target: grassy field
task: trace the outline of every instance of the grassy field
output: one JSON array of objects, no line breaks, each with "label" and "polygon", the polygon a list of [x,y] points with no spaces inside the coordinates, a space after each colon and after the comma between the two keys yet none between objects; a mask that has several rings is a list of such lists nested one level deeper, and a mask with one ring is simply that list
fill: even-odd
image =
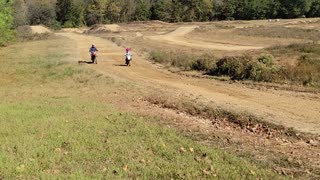
[{"label": "grassy field", "polygon": [[[43,41],[28,42],[0,49],[1,60],[0,75],[0,179],[10,179],[14,178],[29,179],[56,179],[95,179],[106,178],[119,179],[123,178],[176,179],[214,179],[254,179],[261,178],[266,179],[281,178],[270,170],[218,149],[214,147],[201,144],[190,139],[163,125],[157,123],[156,119],[148,119],[117,110],[110,104],[103,103],[101,99],[106,94],[112,95],[113,90],[123,87],[122,83],[92,70],[85,66],[80,66],[71,62],[76,62],[75,55],[67,48],[72,46],[72,42],[66,42],[62,39],[57,38]],[[97,98],[97,94],[101,94],[101,98]]]}]

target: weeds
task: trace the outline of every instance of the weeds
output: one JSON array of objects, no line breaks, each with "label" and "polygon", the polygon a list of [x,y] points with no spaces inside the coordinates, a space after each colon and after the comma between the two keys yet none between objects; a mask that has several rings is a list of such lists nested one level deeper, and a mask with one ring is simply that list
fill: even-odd
[{"label": "weeds", "polygon": [[212,54],[208,53],[198,56],[195,55],[182,52],[176,52],[156,51],[152,51],[150,52],[150,56],[149,58],[153,61],[163,64],[168,64],[172,66],[178,67],[184,70],[196,70],[208,72],[213,68],[215,67],[215,56]]},{"label": "weeds", "polygon": [[267,123],[252,115],[245,113],[234,112],[229,110],[218,108],[209,104],[199,103],[195,101],[182,99],[176,100],[170,100],[172,99],[161,95],[156,96],[152,95],[153,96],[147,96],[146,99],[150,103],[158,105],[164,108],[173,109],[179,111],[184,112],[193,116],[196,116],[212,120],[214,124],[215,123],[226,120],[235,126],[247,130],[251,132],[255,132],[256,127],[260,126],[259,127],[260,132],[255,133],[262,133],[268,135],[275,135],[280,132],[277,131],[284,131],[286,134],[284,127],[273,124]]},{"label": "weeds", "polygon": [[170,62],[171,58],[172,60],[171,54],[164,51],[158,50],[160,51],[151,51],[150,54],[150,59],[158,63],[165,64],[169,62]]},{"label": "weeds", "polygon": [[269,48],[268,51],[278,56],[281,54],[285,54],[290,57],[298,56],[297,63],[294,65],[284,65],[280,71],[279,75],[282,79],[286,79],[292,82],[297,82],[303,85],[316,87],[320,87],[320,44],[306,43],[308,44],[293,44],[286,46],[278,46]]},{"label": "weeds", "polygon": [[150,52],[150,59],[155,62],[178,67],[183,70],[195,70],[202,71],[210,75],[217,76],[227,76],[234,80],[250,80],[260,82],[272,82],[281,83],[289,81],[289,82],[301,84],[307,86],[320,87],[320,61],[319,57],[320,53],[320,45],[316,44],[293,44],[286,47],[274,47],[267,49],[270,53],[278,55],[279,54],[290,54],[290,52],[300,54],[297,65],[281,65],[275,62],[274,56],[270,54],[262,54],[255,58],[249,55],[235,56],[229,56],[218,59],[212,54],[195,55],[186,53],[159,51],[154,51]]},{"label": "weeds", "polygon": [[269,37],[276,38],[282,38],[289,39],[287,38],[302,39],[319,41],[320,39],[320,32],[317,30],[307,29],[295,28],[277,27],[271,26],[273,27],[252,27],[248,28],[238,29],[235,31],[240,35],[251,36],[266,37],[271,38]]}]

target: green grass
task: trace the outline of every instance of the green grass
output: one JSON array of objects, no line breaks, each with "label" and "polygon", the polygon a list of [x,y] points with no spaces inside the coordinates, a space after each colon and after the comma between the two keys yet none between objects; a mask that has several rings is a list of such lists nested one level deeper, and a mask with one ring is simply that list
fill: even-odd
[{"label": "green grass", "polygon": [[[202,146],[184,137],[179,136],[173,131],[129,114],[116,112],[108,105],[95,104],[91,102],[73,102],[71,98],[61,99],[35,99],[17,103],[0,103],[1,117],[1,140],[0,171],[2,176],[9,178],[20,176],[26,178],[38,177],[47,178],[65,178],[76,177],[80,178],[127,177],[166,178],[164,177],[180,178],[184,177],[188,178],[197,177],[210,178],[215,174],[220,178],[228,179],[249,178],[272,176],[272,173],[263,171],[234,156],[216,149]],[[215,169],[206,176],[202,171],[211,168]],[[188,149],[185,153],[179,151],[181,147]],[[199,163],[193,159],[197,156],[201,159]],[[194,153],[187,151],[190,147],[194,148]],[[250,174],[255,171],[255,175]]]},{"label": "green grass", "polygon": [[[203,145],[160,124],[154,119],[147,119],[128,113],[119,111],[100,100],[103,93],[111,94],[112,88],[116,89],[123,86],[120,82],[82,66],[71,63],[67,60],[77,61],[67,54],[69,48],[72,44],[59,39],[27,43],[6,48],[0,50],[0,55],[5,56],[5,60],[1,60],[0,75],[0,125],[0,179],[12,179],[16,178],[27,179],[121,179],[125,178],[136,179],[183,179],[254,179],[261,178],[266,179],[281,178],[270,170],[212,146]],[[60,47],[59,49],[50,48],[51,46]],[[193,153],[188,148],[194,148]]]}]

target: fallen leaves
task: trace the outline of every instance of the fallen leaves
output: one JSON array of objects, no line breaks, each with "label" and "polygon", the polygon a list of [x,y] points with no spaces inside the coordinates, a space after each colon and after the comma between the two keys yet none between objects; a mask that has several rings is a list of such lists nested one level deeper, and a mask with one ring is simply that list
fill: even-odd
[{"label": "fallen leaves", "polygon": [[185,148],[181,147],[180,150],[181,153],[186,153],[186,152]]},{"label": "fallen leaves", "polygon": [[202,173],[205,175],[209,175],[213,177],[217,177],[217,175],[213,166],[210,166],[210,168],[205,168],[207,169],[202,170]]},{"label": "fallen leaves", "polygon": [[20,165],[16,167],[16,172],[21,173],[25,171],[25,165],[23,164]]}]

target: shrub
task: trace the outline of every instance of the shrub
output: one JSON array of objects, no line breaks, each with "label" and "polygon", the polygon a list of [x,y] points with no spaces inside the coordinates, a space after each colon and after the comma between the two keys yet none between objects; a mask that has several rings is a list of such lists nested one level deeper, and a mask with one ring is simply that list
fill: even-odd
[{"label": "shrub", "polygon": [[231,57],[225,57],[219,60],[216,64],[217,65],[215,69],[213,70],[211,74],[220,76],[221,75],[229,76],[232,80],[243,80],[264,81],[269,82],[274,81],[277,77],[279,70],[278,68],[272,65],[273,63],[273,59],[269,56],[262,56],[255,60],[250,56],[235,56]]},{"label": "shrub", "polygon": [[72,21],[66,21],[65,23],[64,21],[63,27],[66,28],[71,28],[75,27]]},{"label": "shrub", "polygon": [[279,72],[279,70],[277,67],[273,66],[269,66],[259,61],[251,61],[247,66],[246,73],[246,77],[245,79],[253,80],[254,81],[258,81],[271,82],[277,80],[277,76]]},{"label": "shrub", "polygon": [[245,67],[248,61],[250,61],[251,57],[245,56],[234,56],[230,57],[225,57],[219,60],[216,64],[217,67],[216,68],[212,73],[214,74],[212,75],[225,75],[230,76],[231,79],[236,80],[240,80],[245,79],[245,74],[246,67]]},{"label": "shrub", "polygon": [[320,59],[318,59],[315,57],[308,55],[302,55],[298,60],[298,66],[303,65],[311,65],[320,70]]},{"label": "shrub", "polygon": [[302,82],[303,85],[311,85],[320,84],[320,60],[316,58],[312,57],[308,55],[303,55],[299,58],[295,73],[295,78],[301,82]]},{"label": "shrub", "polygon": [[151,51],[150,54],[150,59],[158,63],[168,63],[170,60],[170,56],[168,52],[162,51]]},{"label": "shrub", "polygon": [[197,59],[193,64],[192,69],[196,70],[209,72],[216,68],[216,63],[215,56],[212,54],[211,54],[208,53],[204,54],[197,58]]},{"label": "shrub", "polygon": [[265,64],[266,66],[270,66],[274,65],[274,59],[272,55],[270,55],[266,54],[268,55],[263,55],[258,58],[258,61],[261,63]]},{"label": "shrub", "polygon": [[56,21],[52,21],[49,26],[51,29],[57,30],[61,30],[62,28],[61,24],[59,23],[61,22]]},{"label": "shrub", "polygon": [[[169,64],[173,66],[181,68],[183,70],[195,70],[204,71],[211,75],[218,76],[227,76],[234,80],[247,80],[269,82],[283,82],[287,80],[300,83],[304,85],[319,86],[320,88],[320,60],[316,54],[304,54],[300,57],[296,66],[289,65],[279,66],[275,64],[273,55],[264,54],[255,59],[251,56],[247,55],[239,56],[228,56],[217,60],[213,54],[204,54],[199,56],[182,53],[176,53],[161,51],[152,51],[150,54],[150,59],[156,62],[161,63]],[[291,45],[291,48],[296,49],[296,51],[311,52],[317,52],[317,48],[313,47],[306,47],[306,45]]]},{"label": "shrub", "polygon": [[191,70],[195,61],[196,61],[196,57],[193,55],[188,54],[184,53],[178,53],[176,54],[171,57],[172,59],[171,65],[176,66],[174,67],[178,67],[184,70]]}]

